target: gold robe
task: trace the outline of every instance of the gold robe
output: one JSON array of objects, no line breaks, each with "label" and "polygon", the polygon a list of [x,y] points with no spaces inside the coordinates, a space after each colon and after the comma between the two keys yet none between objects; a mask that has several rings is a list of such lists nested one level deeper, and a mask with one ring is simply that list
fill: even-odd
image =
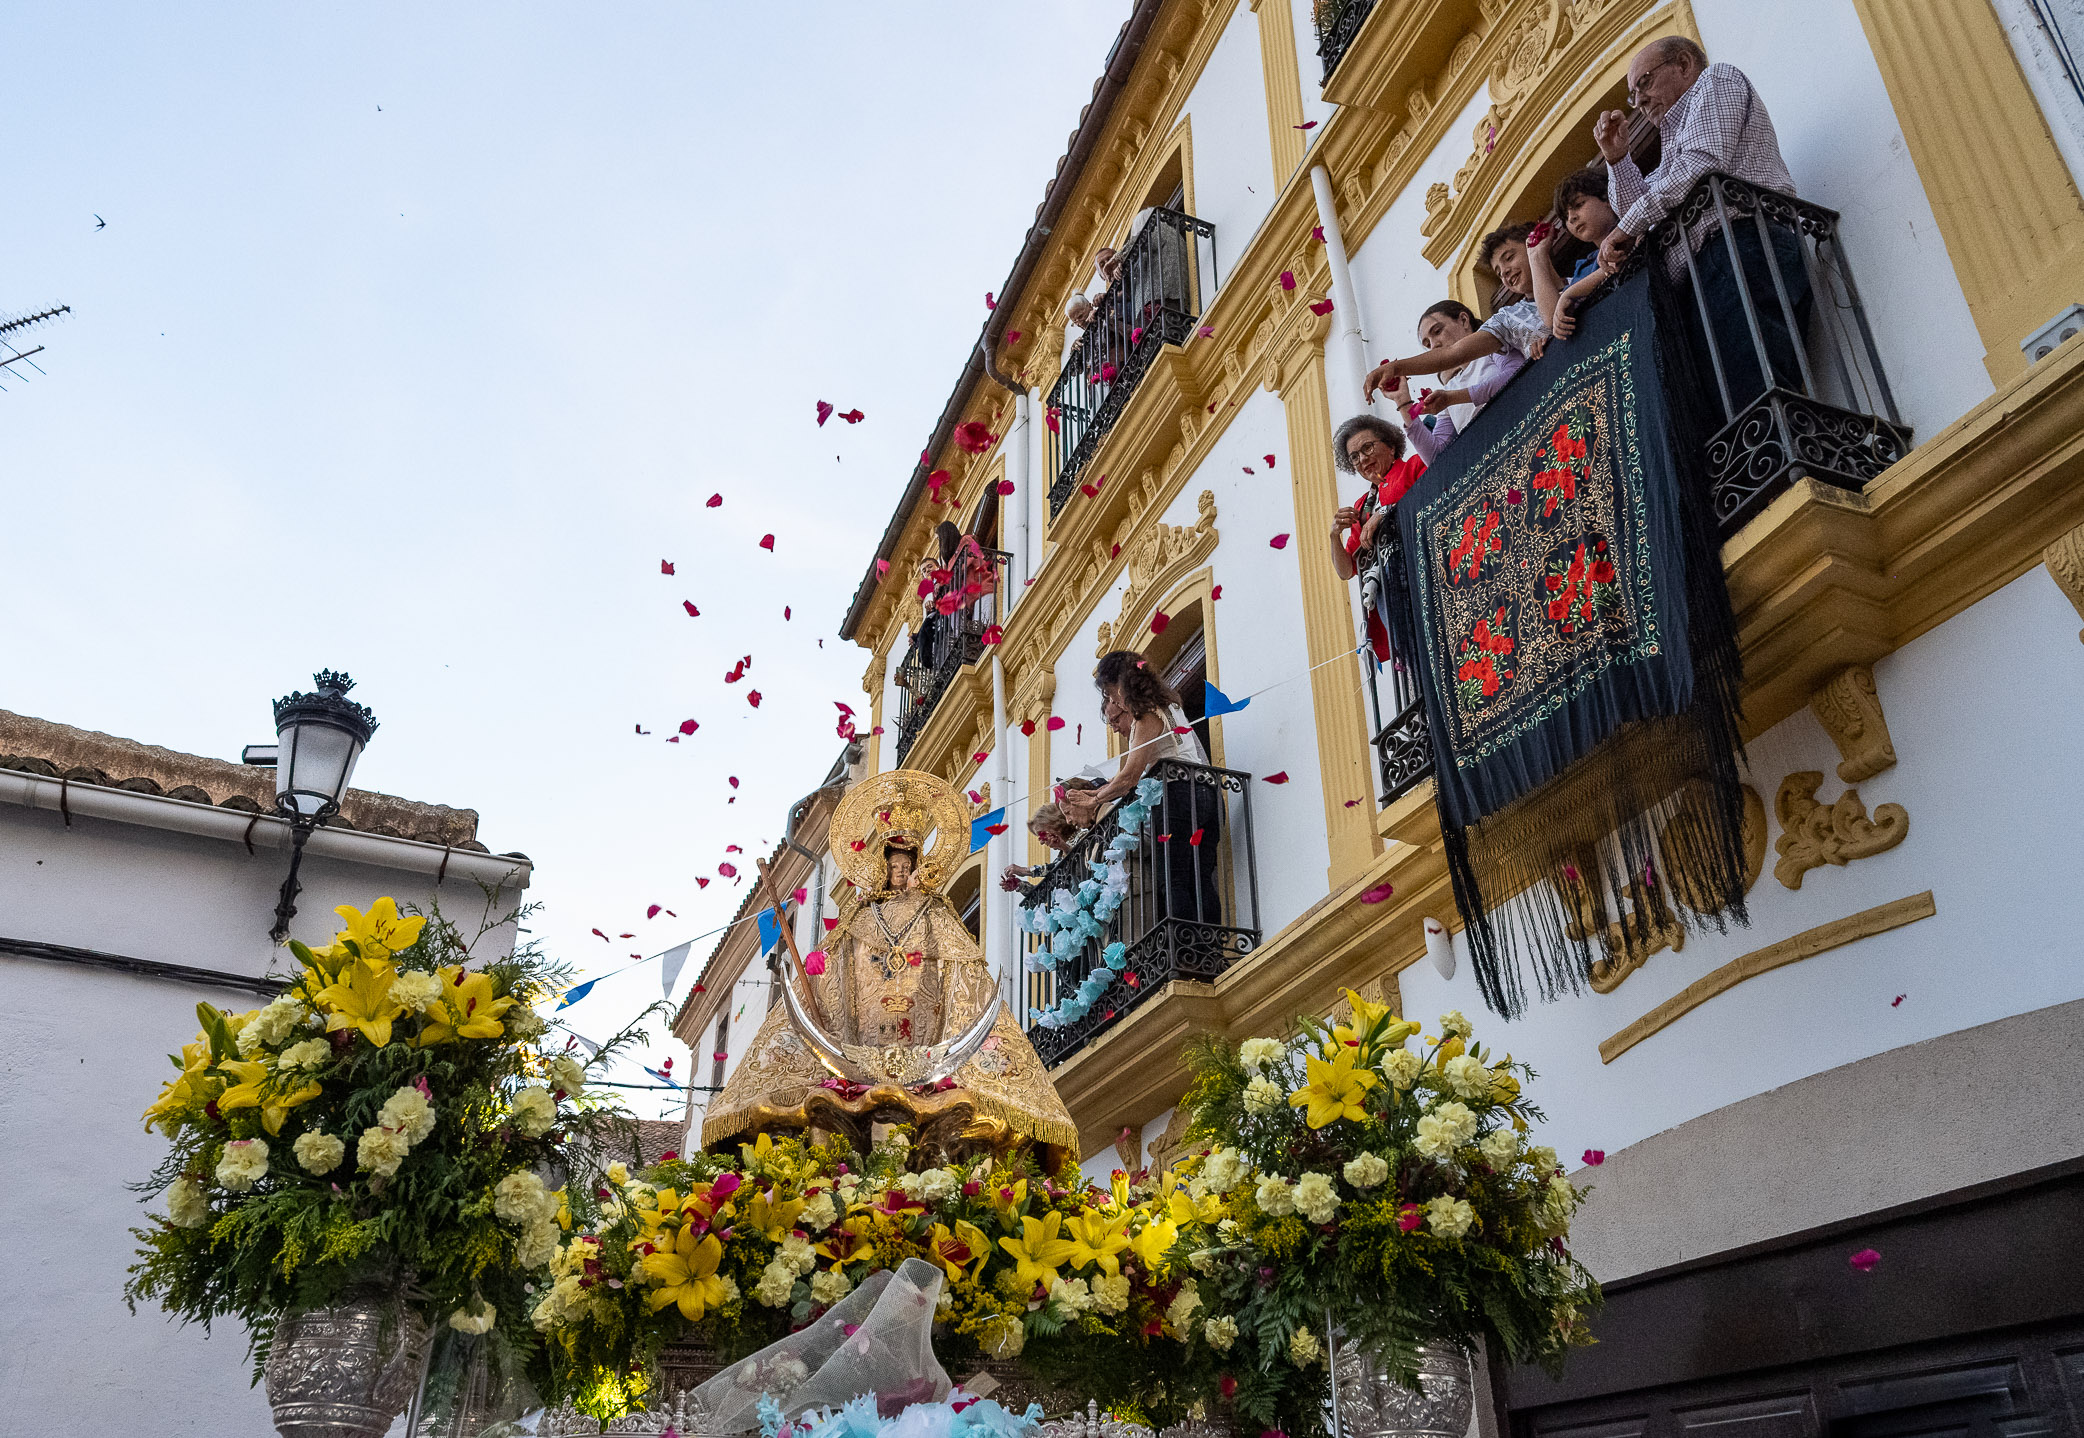
[{"label": "gold robe", "polygon": [[825,974],[796,982],[798,994],[813,1001],[827,1031],[844,1044],[875,1047],[933,1045],[967,1029],[993,1004],[1000,1012],[981,1048],[954,1074],[955,1087],[922,1093],[891,1083],[860,1092],[824,1087],[830,1075],[778,999],[771,1005],[748,1051],[708,1110],[701,1129],[704,1147],[762,1130],[833,1126],[818,1120],[890,1116],[947,1132],[996,1127],[1077,1154],[1077,1130],[1034,1049],[999,996],[987,965],[948,901],[936,892],[918,891],[874,894],[846,917],[828,945]]}]

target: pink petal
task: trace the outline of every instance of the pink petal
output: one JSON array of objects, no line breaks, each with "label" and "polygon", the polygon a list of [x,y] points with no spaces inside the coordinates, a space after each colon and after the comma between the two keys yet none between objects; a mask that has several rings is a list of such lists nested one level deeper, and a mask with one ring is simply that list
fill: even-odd
[{"label": "pink petal", "polygon": [[1153,634],[1162,634],[1170,621],[1169,616],[1160,612],[1154,614],[1150,622],[1150,629]]},{"label": "pink petal", "polygon": [[1296,287],[1296,280],[1291,271],[1285,269],[1280,273],[1279,280],[1281,288],[1285,291],[1293,291]]},{"label": "pink petal", "polygon": [[674,564],[670,561],[661,559],[661,574],[670,576],[675,573]]},{"label": "pink petal", "polygon": [[763,536],[759,543],[759,547],[770,552],[774,550],[775,544],[775,536],[770,533]]},{"label": "pink petal", "polygon": [[1066,721],[1060,717],[1052,716],[1046,720],[1046,729],[1052,732],[1060,730],[1065,727]]},{"label": "pink petal", "polygon": [[832,415],[834,407],[831,403],[819,399],[816,403],[816,422],[821,428]]},{"label": "pink petal", "polygon": [[1276,468],[1276,456],[1270,453],[1263,456],[1264,462],[1269,469]]},{"label": "pink petal", "polygon": [[1289,777],[1285,770],[1269,775],[1263,776],[1265,782],[1278,785],[1289,783]]},{"label": "pink petal", "polygon": [[1862,1273],[1870,1272],[1878,1265],[1881,1256],[1875,1249],[1867,1248],[1851,1254],[1848,1259],[1849,1266]]},{"label": "pink petal", "polygon": [[1385,882],[1373,886],[1362,892],[1359,897],[1360,903],[1372,905],[1380,903],[1392,896],[1394,892],[1393,884]]},{"label": "pink petal", "polygon": [[[1314,129],[1319,122],[1312,120],[1291,127],[1303,131]],[[1321,241],[1321,234],[1318,236]]]},{"label": "pink petal", "polygon": [[1330,314],[1334,308],[1334,302],[1328,298],[1319,302],[1313,302],[1308,307],[1313,314],[1321,316]]},{"label": "pink petal", "polygon": [[1322,225],[1314,225],[1311,232],[1313,240],[1319,243],[1326,243],[1326,239]]},{"label": "pink petal", "polygon": [[720,507],[723,503],[723,499],[720,493],[715,493],[705,503],[705,507],[712,508]]},{"label": "pink petal", "polygon": [[1002,496],[1010,496],[1015,492],[1016,486],[1011,480],[1000,480],[996,486],[997,493]]},{"label": "pink petal", "polygon": [[1215,333],[1214,326],[1205,324],[1197,329],[1197,337],[1206,338],[1212,338]]},{"label": "pink petal", "polygon": [[662,906],[656,904],[648,905],[646,916],[647,920],[655,918],[660,911]]},{"label": "pink petal", "polygon": [[693,719],[686,719],[679,725],[679,732],[683,735],[692,735],[699,729],[699,723]]},{"label": "pink petal", "polygon": [[1273,537],[1269,542],[1270,547],[1277,550],[1285,549],[1291,536],[1284,532]]},{"label": "pink petal", "polygon": [[684,609],[689,617],[700,617],[700,611],[693,602],[684,600],[683,605]]},{"label": "pink petal", "polygon": [[1583,1163],[1588,1166],[1598,1166],[1603,1164],[1606,1156],[1604,1150],[1592,1149],[1587,1149],[1582,1156]]}]

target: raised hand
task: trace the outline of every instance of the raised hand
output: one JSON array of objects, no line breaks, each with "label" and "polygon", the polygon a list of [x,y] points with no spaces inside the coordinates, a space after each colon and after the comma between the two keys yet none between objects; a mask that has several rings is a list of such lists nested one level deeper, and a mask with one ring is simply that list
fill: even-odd
[{"label": "raised hand", "polygon": [[1606,161],[1611,165],[1624,159],[1628,153],[1628,128],[1626,112],[1617,110],[1602,112],[1595,122],[1593,135],[1595,143]]}]

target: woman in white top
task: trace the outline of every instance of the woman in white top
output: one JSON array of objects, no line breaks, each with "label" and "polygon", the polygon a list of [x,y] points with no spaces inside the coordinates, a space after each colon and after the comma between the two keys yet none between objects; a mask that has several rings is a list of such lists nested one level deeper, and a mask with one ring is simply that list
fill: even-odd
[{"label": "woman in white top", "polygon": [[[1128,741],[1115,777],[1095,790],[1065,793],[1061,806],[1074,823],[1089,827],[1106,805],[1131,797],[1151,766],[1168,758],[1206,766],[1208,759],[1197,733],[1187,724],[1177,695],[1132,651],[1120,650],[1104,655],[1094,673],[1109,724]],[[1152,866],[1160,915],[1215,924],[1223,923],[1217,873],[1224,809],[1222,790],[1174,772],[1164,776],[1164,792],[1145,827],[1145,838],[1156,845],[1164,860]]]}]

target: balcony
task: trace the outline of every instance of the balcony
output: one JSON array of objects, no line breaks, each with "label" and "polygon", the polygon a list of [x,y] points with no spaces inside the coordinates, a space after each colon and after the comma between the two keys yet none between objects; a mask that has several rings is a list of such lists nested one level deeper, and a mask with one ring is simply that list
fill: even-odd
[{"label": "balcony", "polygon": [[1201,308],[1203,240],[1211,278],[1214,272],[1214,225],[1168,208],[1152,208],[1122,256],[1121,278],[1101,297],[1092,323],[1068,356],[1048,401],[1051,420],[1049,513],[1053,521],[1075,491],[1087,464],[1113,427],[1150,366],[1165,345],[1181,345],[1192,336]]},{"label": "balcony", "polygon": [[[1703,325],[1716,402],[1724,424],[1706,444],[1713,512],[1725,538],[1732,536],[1782,492],[1805,477],[1856,492],[1910,451],[1911,434],[1897,410],[1838,233],[1838,213],[1719,173],[1710,173],[1653,235],[1651,247],[1660,260],[1682,253]],[[1715,333],[1700,280],[1704,269],[1717,263],[1735,279],[1744,324],[1740,336]],[[1774,383],[1754,399],[1744,398],[1743,376],[1771,375]]]},{"label": "balcony", "polygon": [[1382,615],[1390,636],[1391,656],[1386,663],[1378,661],[1371,646],[1361,650],[1366,671],[1372,740],[1381,788],[1380,803],[1384,809],[1431,774],[1433,762],[1428,723],[1414,661],[1405,651],[1411,640],[1398,638],[1410,628],[1389,605],[1408,605],[1401,537],[1394,524],[1384,524],[1378,531],[1374,547],[1356,557],[1361,582],[1363,611]]},{"label": "balcony", "polygon": [[1314,20],[1319,42],[1317,52],[1322,64],[1321,83],[1328,83],[1361,27],[1376,4],[1376,0],[1319,0],[1315,7]]},{"label": "balcony", "polygon": [[[1059,1065],[1176,978],[1211,982],[1260,944],[1258,896],[1249,774],[1167,758],[1153,764],[1147,774],[1164,783],[1164,796],[1147,819],[1141,844],[1126,858],[1130,869],[1127,895],[1101,935],[1048,971],[1026,973],[1026,1008],[1047,1009],[1104,964],[1103,951],[1116,941],[1126,945],[1125,961],[1116,981],[1083,1018],[1059,1028],[1032,1027],[1028,1033],[1046,1066]],[[1030,910],[1046,905],[1056,890],[1078,888],[1120,829],[1111,812],[1054,862],[1022,902]],[[1198,829],[1216,850],[1213,861],[1203,860],[1190,839]],[[1039,935],[1024,934],[1026,954],[1034,954],[1044,941]]]},{"label": "balcony", "polygon": [[901,766],[939,703],[963,668],[983,657],[985,632],[996,624],[1001,605],[1002,571],[1011,558],[1009,553],[966,545],[936,578],[934,595],[925,598],[925,616],[899,665],[895,681],[900,692],[895,733],[895,761]]}]

